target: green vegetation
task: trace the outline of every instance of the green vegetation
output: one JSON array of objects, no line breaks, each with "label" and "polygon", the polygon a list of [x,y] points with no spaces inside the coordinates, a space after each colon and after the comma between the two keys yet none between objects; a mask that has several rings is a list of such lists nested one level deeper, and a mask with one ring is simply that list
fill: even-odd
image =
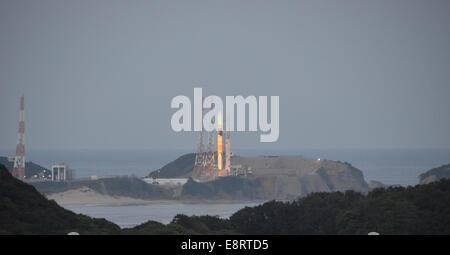
[{"label": "green vegetation", "polygon": [[[351,190],[362,192],[368,192],[370,189],[363,176],[362,171],[348,164],[337,161],[325,160],[319,161],[296,156],[281,157],[275,156],[245,157],[233,156],[230,163],[235,166],[240,166],[241,169],[252,168],[252,173],[249,177],[250,181],[244,181],[237,179],[200,184],[190,183],[184,187],[180,198],[209,199],[231,199],[235,200],[264,199],[271,199],[292,200],[313,192],[327,192]],[[184,155],[169,163],[160,169],[151,173],[148,177],[161,178],[178,178],[182,177],[186,178],[190,177],[194,166],[195,154],[192,153]],[[228,184],[236,188],[237,189],[229,189]],[[208,190],[212,192],[202,192],[199,190]],[[254,193],[259,191],[259,195]],[[215,187],[212,185],[220,185]],[[237,194],[241,191],[241,195]]]},{"label": "green vegetation", "polygon": [[151,172],[148,177],[161,178],[175,178],[186,177],[190,176],[194,166],[195,160],[195,153],[190,153],[181,156],[175,160],[164,166],[161,169]]},{"label": "green vegetation", "polygon": [[83,187],[87,187],[104,195],[129,197],[141,199],[171,199],[173,195],[171,191],[155,185],[149,185],[141,179],[134,177],[115,177],[113,178],[104,178],[97,180],[80,180],[68,182],[38,182],[30,183],[40,192],[47,195],[54,193],[62,192],[73,189],[77,189]]},{"label": "green vegetation", "polygon": [[[223,219],[213,216],[192,216],[178,215],[167,225],[151,221],[132,228],[120,230],[118,226],[103,219],[95,219],[82,215],[78,215],[59,206],[53,201],[49,201],[36,191],[34,187],[12,177],[4,166],[0,166],[0,234],[64,234],[74,231],[84,234],[364,234],[374,231],[384,234],[450,234],[450,179],[445,179],[425,185],[417,185],[413,187],[395,187],[374,189],[366,195],[352,191],[324,193],[315,193],[291,202],[271,201],[255,207],[247,207],[238,211],[228,219]],[[231,179],[224,178],[221,185],[226,186]],[[252,183],[240,183],[245,186]],[[232,185],[229,189],[236,188]]]},{"label": "green vegetation", "polygon": [[[314,193],[293,202],[287,202],[271,201],[255,207],[247,207],[235,213],[228,219],[222,219],[211,216],[193,216],[177,215],[168,226],[158,225],[158,233],[185,234],[225,234],[229,233],[248,234],[365,234],[374,231],[384,234],[450,234],[450,184],[450,180],[443,180],[426,185],[418,185],[414,187],[393,187],[386,189],[378,188],[365,195],[353,191],[325,193]],[[148,223],[132,229],[125,230],[129,233],[153,233],[152,224]]]},{"label": "green vegetation", "polygon": [[127,229],[122,230],[123,234],[140,234],[179,235],[188,235],[211,234],[240,234],[235,232],[234,232],[230,225],[228,220],[219,218],[214,216],[193,216],[189,217],[185,215],[180,214],[175,216],[171,223],[167,225],[152,221],[142,224],[133,228]]},{"label": "green vegetation", "polygon": [[[49,171],[49,170],[45,168],[30,161],[27,161],[25,166],[26,170],[26,177],[27,179],[32,177],[32,176],[36,175],[43,170],[45,170]],[[0,164],[6,167],[9,171],[10,172],[12,172],[13,166],[13,162],[8,162],[8,158],[6,157],[0,157]]]},{"label": "green vegetation", "polygon": [[184,199],[204,199],[213,200],[217,199],[228,200],[262,200],[266,198],[260,179],[248,178],[244,178],[233,176],[225,177],[213,181],[201,183],[193,181],[191,177],[183,187],[181,197]]},{"label": "green vegetation", "polygon": [[118,226],[103,219],[94,219],[80,214],[76,214],[57,205],[56,202],[48,200],[38,192],[34,187],[12,177],[7,169],[2,165],[0,165],[0,234],[66,234],[73,231],[83,234],[114,234],[119,233],[120,229]]}]

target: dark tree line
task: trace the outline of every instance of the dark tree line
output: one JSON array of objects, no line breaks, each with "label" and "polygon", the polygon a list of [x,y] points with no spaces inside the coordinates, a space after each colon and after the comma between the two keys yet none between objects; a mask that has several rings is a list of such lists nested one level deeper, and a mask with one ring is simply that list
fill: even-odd
[{"label": "dark tree line", "polygon": [[127,229],[121,229],[116,225],[103,219],[95,219],[66,210],[43,196],[32,186],[13,178],[6,169],[0,164],[0,234],[64,234],[74,231],[84,234],[364,234],[374,231],[384,234],[450,234],[450,179],[445,179],[429,184],[410,187],[397,187],[375,189],[366,195],[352,191],[327,193],[315,193],[291,202],[271,201],[255,207],[247,207],[238,211],[228,219],[222,219],[215,216],[192,216],[178,215],[167,225],[152,221]]},{"label": "dark tree line", "polygon": [[120,233],[120,228],[116,225],[103,219],[93,219],[84,215],[74,213],[59,206],[56,202],[48,200],[42,195],[32,186],[14,178],[4,166],[0,164],[0,234],[66,234],[74,231],[83,234],[115,234]]},{"label": "dark tree line", "polygon": [[365,195],[353,191],[326,193],[314,193],[293,202],[287,202],[271,201],[255,207],[247,207],[238,211],[228,219],[221,219],[210,216],[198,216],[188,217],[184,215],[177,215],[168,227],[176,225],[183,227],[185,232],[196,234],[236,233],[243,234],[366,234],[373,231],[383,234],[450,234],[450,180],[441,180],[441,181],[425,185],[418,185],[414,187],[395,187],[384,189],[376,189]]}]

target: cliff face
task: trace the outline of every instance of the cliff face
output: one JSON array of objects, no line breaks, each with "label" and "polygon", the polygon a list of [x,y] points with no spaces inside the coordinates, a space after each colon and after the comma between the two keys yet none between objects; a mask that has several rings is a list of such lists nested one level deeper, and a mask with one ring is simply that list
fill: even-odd
[{"label": "cliff face", "polygon": [[319,161],[297,157],[260,157],[248,158],[236,157],[232,159],[232,164],[237,164],[246,165],[252,168],[254,176],[261,180],[264,189],[271,198],[284,199],[291,199],[314,192],[324,192],[353,190],[363,192],[369,191],[369,186],[364,180],[362,172],[348,164],[344,163],[326,160]]},{"label": "cliff face", "polygon": [[369,184],[370,189],[373,190],[371,189],[382,188],[386,188],[390,186],[388,185],[384,184],[381,182],[373,180],[371,180]]},{"label": "cliff face", "polygon": [[182,196],[209,199],[240,199],[244,200],[253,199],[294,199],[308,194],[314,192],[326,192],[352,190],[363,192],[368,192],[370,188],[364,179],[361,171],[346,163],[337,162],[328,160],[320,161],[296,157],[253,157],[249,158],[239,157],[232,157],[232,165],[240,165],[252,168],[253,176],[245,178],[247,181],[242,181],[243,177],[222,178],[212,182],[202,183],[196,183],[192,181],[183,187]]},{"label": "cliff face", "polygon": [[437,181],[441,179],[446,179],[450,178],[450,164],[446,164],[446,165],[441,166],[427,171],[419,176],[420,182],[420,184],[426,184]]}]

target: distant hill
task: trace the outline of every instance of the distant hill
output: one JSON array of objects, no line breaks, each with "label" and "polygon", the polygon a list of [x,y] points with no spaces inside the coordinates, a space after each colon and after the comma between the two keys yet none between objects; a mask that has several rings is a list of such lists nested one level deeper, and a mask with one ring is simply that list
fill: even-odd
[{"label": "distant hill", "polygon": [[433,182],[438,180],[450,178],[450,164],[446,164],[446,165],[441,166],[427,171],[419,176],[420,182],[420,184],[425,184]]},{"label": "distant hill", "polygon": [[59,206],[53,201],[49,201],[32,186],[12,177],[8,170],[2,165],[0,165],[0,234],[66,234],[74,231],[83,234],[117,234],[121,230],[118,226],[103,219],[94,219],[84,215],[76,214]]},{"label": "distant hill", "polygon": [[[237,165],[250,167],[253,174],[249,177],[221,178],[214,181],[202,183],[198,183],[191,180],[184,186],[181,194],[181,198],[187,197],[201,199],[238,199],[242,200],[263,199],[295,199],[313,192],[320,192],[324,191],[328,192],[352,190],[366,193],[371,189],[365,181],[361,171],[347,163],[328,160],[315,160],[298,157],[243,157],[235,156],[231,158],[232,165],[237,166]],[[161,176],[165,171],[170,170],[174,173],[184,174],[184,176],[189,176],[193,166],[194,154],[189,154],[183,156],[161,168]],[[179,177],[180,175],[173,174],[169,177]]]},{"label": "distant hill", "polygon": [[373,190],[371,189],[382,188],[387,188],[391,185],[387,185],[381,182],[373,180],[371,180],[369,184],[370,189]]},{"label": "distant hill", "polygon": [[171,162],[159,169],[150,173],[147,177],[164,178],[185,178],[190,177],[194,166],[195,160],[195,153],[190,153],[181,156],[175,160]]},{"label": "distant hill", "polygon": [[97,180],[77,180],[69,182],[36,182],[30,183],[40,192],[46,195],[78,189],[86,187],[101,194],[111,196],[118,196],[150,200],[153,199],[172,199],[173,195],[171,189],[165,189],[156,185],[150,185],[138,178],[134,177],[116,177],[112,178],[104,178]]},{"label": "distant hill", "polygon": [[[30,161],[28,161],[25,163],[26,173],[26,177],[27,179],[35,175],[36,175],[43,170],[49,170],[46,168],[41,166]],[[4,166],[8,169],[9,172],[12,172],[13,168],[13,162],[8,162],[8,158],[6,157],[1,157],[0,155],[0,164]]]}]

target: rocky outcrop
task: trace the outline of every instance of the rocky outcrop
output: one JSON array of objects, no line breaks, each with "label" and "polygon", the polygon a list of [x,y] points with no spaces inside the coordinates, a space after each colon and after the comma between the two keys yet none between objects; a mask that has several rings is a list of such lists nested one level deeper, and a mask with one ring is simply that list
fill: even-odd
[{"label": "rocky outcrop", "polygon": [[441,179],[446,179],[450,178],[450,164],[446,164],[446,165],[441,166],[427,171],[419,176],[420,182],[420,184],[426,184],[437,181]]},{"label": "rocky outcrop", "polygon": [[387,185],[381,182],[373,180],[371,180],[369,184],[369,187],[372,191],[372,189],[381,188],[386,188],[390,186],[388,185]]},{"label": "rocky outcrop", "polygon": [[255,177],[261,178],[266,185],[265,189],[267,193],[271,193],[273,198],[284,199],[290,199],[306,195],[312,192],[324,192],[353,190],[363,192],[367,192],[369,188],[363,177],[362,172],[349,164],[345,163],[327,160],[315,160],[298,157],[256,157],[250,158],[236,157],[232,159],[232,164],[244,165],[251,167]]}]

